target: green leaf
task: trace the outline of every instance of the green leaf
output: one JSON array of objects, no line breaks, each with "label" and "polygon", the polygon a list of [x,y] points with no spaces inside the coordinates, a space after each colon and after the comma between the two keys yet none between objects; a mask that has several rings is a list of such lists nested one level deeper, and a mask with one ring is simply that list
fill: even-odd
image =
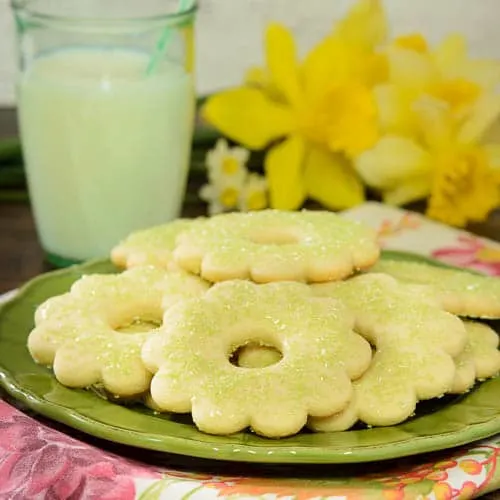
[{"label": "green leaf", "polygon": [[8,138],[4,138],[0,140],[0,164],[15,164],[22,163],[22,150],[21,146],[20,141],[17,137],[12,137]]}]

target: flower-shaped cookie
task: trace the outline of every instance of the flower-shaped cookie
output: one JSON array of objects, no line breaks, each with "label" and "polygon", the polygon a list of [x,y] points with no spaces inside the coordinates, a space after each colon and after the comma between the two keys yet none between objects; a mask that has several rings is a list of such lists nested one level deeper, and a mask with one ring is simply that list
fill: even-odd
[{"label": "flower-shaped cookie", "polygon": [[433,289],[436,296],[446,311],[462,316],[482,318],[500,318],[500,278],[487,276],[460,270],[435,266],[430,264],[382,259],[369,271],[388,274],[402,282],[428,285]]},{"label": "flower-shaped cookie", "polygon": [[75,282],[68,293],[51,298],[39,307],[35,315],[35,327],[28,337],[28,348],[35,361],[45,365],[52,365],[56,377],[61,384],[72,387],[85,387],[102,382],[105,389],[116,396],[130,396],[142,393],[148,389],[151,375],[142,362],[140,354],[143,342],[156,332],[165,311],[180,300],[196,297],[204,293],[208,287],[207,283],[182,271],[168,273],[158,268],[136,268],[117,275],[88,275]]},{"label": "flower-shaped cookie", "polygon": [[[166,313],[161,332],[148,340],[143,347],[143,359],[147,367],[155,374],[151,383],[151,396],[156,406],[162,410],[181,413],[192,412],[193,420],[200,430],[214,434],[231,434],[249,426],[256,432],[267,437],[280,437],[297,433],[306,423],[308,415],[325,416],[343,410],[352,394],[351,380],[360,376],[368,367],[371,357],[371,348],[365,340],[352,331],[353,317],[339,302],[329,299],[312,297],[308,286],[298,283],[277,283],[258,285],[248,281],[234,280],[215,285],[203,297],[179,304]],[[284,356],[279,362],[262,368],[244,368],[233,365],[230,361],[232,354],[242,345],[259,342],[276,347]]]},{"label": "flower-shaped cookie", "polygon": [[311,429],[324,431],[343,430],[349,428],[358,420],[377,426],[393,425],[407,419],[414,411],[418,400],[428,399],[440,396],[449,391],[453,385],[455,374],[454,358],[461,354],[466,344],[467,338],[464,325],[459,318],[441,310],[427,295],[424,290],[419,296],[419,287],[401,285],[393,278],[387,275],[373,273],[361,275],[340,283],[317,285],[311,287],[317,295],[332,297],[342,301],[355,315],[355,330],[377,348],[370,367],[354,385],[355,397],[345,413],[323,419],[313,418],[310,422]]},{"label": "flower-shaped cookie", "polygon": [[450,391],[452,393],[459,394],[468,391],[474,384],[476,380],[483,380],[495,376],[500,370],[500,351],[498,350],[499,340],[498,334],[494,330],[488,326],[480,323],[468,321],[464,323],[467,332],[468,340],[465,349],[455,360],[457,367],[454,382]]},{"label": "flower-shaped cookie", "polygon": [[191,227],[193,220],[180,219],[166,224],[135,232],[131,234],[111,250],[111,259],[115,265],[121,268],[129,268],[150,265],[167,269],[176,269],[173,257],[173,251],[175,247],[175,241],[179,233]]},{"label": "flower-shaped cookie", "polygon": [[322,282],[344,278],[357,269],[363,269],[373,264],[379,255],[375,232],[363,225],[343,218],[330,212],[315,212],[311,211],[291,212],[272,210],[263,210],[258,212],[221,214],[199,222],[178,236],[174,257],[179,266],[212,282],[234,279],[250,279],[259,283],[278,281]]}]

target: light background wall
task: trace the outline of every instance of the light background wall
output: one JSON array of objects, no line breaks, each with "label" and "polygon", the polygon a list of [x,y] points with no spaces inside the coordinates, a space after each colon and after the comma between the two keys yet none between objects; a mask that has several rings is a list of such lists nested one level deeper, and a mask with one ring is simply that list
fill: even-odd
[{"label": "light background wall", "polygon": [[[198,87],[201,94],[239,82],[245,69],[248,65],[260,62],[262,56],[261,41],[263,28],[268,20],[276,20],[284,22],[294,30],[301,50],[306,50],[329,29],[334,19],[342,15],[354,0],[200,0],[201,6],[198,22],[197,49],[198,53]],[[460,31],[469,39],[472,53],[500,59],[500,0],[384,0],[395,33],[419,30],[432,40],[436,41],[451,31]],[[8,0],[0,0],[0,105],[14,104],[14,90],[15,68],[13,24]]]}]

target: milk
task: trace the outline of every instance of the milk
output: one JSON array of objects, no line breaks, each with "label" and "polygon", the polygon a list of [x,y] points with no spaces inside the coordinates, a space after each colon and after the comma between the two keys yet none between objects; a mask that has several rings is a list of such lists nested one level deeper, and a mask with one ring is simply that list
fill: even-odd
[{"label": "milk", "polygon": [[51,254],[71,260],[83,260],[107,255],[112,247],[132,231],[166,222],[178,216],[185,188],[191,143],[194,106],[192,77],[179,65],[163,62],[153,75],[145,75],[149,57],[143,53],[124,50],[72,49],[56,52],[39,58],[23,73],[19,86],[19,115],[30,194],[38,231],[44,249]]}]

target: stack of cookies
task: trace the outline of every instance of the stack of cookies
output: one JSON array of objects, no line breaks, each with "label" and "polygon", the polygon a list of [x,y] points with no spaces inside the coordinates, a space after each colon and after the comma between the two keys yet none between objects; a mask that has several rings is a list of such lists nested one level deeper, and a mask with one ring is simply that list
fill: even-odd
[{"label": "stack of cookies", "polygon": [[258,212],[223,214],[208,218],[181,220],[130,235],[112,251],[111,260],[124,271],[118,274],[84,276],[64,295],[53,297],[37,308],[34,327],[27,345],[35,361],[50,366],[59,382],[71,388],[101,387],[115,399],[140,398],[158,412],[190,413],[196,426],[203,432],[224,435],[249,428],[263,436],[275,438],[293,435],[305,428],[323,432],[348,430],[359,421],[371,426],[393,426],[413,416],[418,401],[467,392],[479,381],[496,375],[500,368],[497,333],[479,320],[500,318],[500,279],[413,262],[382,260],[373,230],[329,212],[287,212],[268,210]]}]

